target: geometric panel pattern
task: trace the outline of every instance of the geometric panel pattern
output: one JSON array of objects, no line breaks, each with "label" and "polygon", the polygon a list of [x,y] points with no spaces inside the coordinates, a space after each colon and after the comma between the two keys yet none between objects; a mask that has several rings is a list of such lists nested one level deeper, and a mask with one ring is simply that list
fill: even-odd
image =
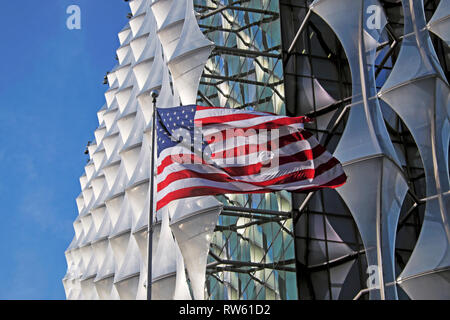
[{"label": "geometric panel pattern", "polygon": [[316,122],[309,127],[343,164],[348,177],[347,184],[335,191],[318,192],[307,196],[294,196],[293,208],[300,208],[300,217],[294,221],[297,241],[297,263],[299,299],[449,299],[449,211],[450,204],[449,171],[450,99],[448,81],[448,29],[443,28],[450,14],[447,1],[435,2],[412,1],[342,0],[291,1],[280,0],[287,110],[292,115],[305,114],[315,118]]},{"label": "geometric panel pattern", "polygon": [[213,45],[202,33],[197,23],[192,1],[180,0],[128,0],[131,11],[130,20],[119,34],[120,46],[116,51],[118,64],[107,75],[109,88],[105,93],[106,104],[97,112],[99,125],[94,133],[95,137],[88,147],[89,160],[80,181],[82,191],[76,200],[79,213],[74,223],[75,237],[66,252],[68,270],[63,282],[68,299],[147,299],[147,289],[151,287],[152,299],[203,299],[207,257],[212,236],[222,204],[213,197],[207,197],[178,201],[157,212],[152,221],[152,267],[151,282],[147,281],[148,263],[149,206],[156,197],[150,193],[150,167],[156,165],[153,160],[152,113],[152,90],[160,91],[156,106],[162,108],[195,103],[200,77]]},{"label": "geometric panel pattern", "polygon": [[[450,7],[447,1],[401,0],[250,0],[234,2],[226,0],[127,0],[131,10],[129,22],[118,34],[117,65],[108,73],[104,104],[97,113],[99,124],[87,148],[89,159],[80,178],[81,193],[76,199],[78,215],[74,223],[74,239],[65,252],[68,269],[63,281],[67,299],[146,299],[150,285],[153,299],[450,299],[450,183],[449,176],[450,92],[448,80],[450,73]],[[276,193],[192,198],[175,201],[154,215],[152,223],[152,276],[148,284],[148,234],[150,202],[156,198],[150,191],[150,171],[154,165],[152,127],[152,90],[158,90],[157,108],[194,104],[263,111],[292,116],[306,115],[316,120],[305,125],[343,164],[348,180],[344,187],[305,194]]]}]

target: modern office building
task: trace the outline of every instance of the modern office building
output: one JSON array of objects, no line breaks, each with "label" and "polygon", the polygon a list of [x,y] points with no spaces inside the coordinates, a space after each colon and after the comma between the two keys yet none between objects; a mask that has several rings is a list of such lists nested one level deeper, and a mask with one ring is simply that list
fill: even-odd
[{"label": "modern office building", "polygon": [[349,180],[343,187],[308,194],[276,193],[191,198],[174,202],[153,216],[151,299],[450,299],[450,192],[449,169],[450,107],[450,1],[440,0],[135,0],[128,1],[131,11],[130,20],[119,34],[120,46],[117,50],[117,66],[107,74],[106,104],[97,112],[99,125],[88,148],[89,160],[80,179],[81,192],[76,200],[79,212],[74,224],[75,236],[66,253],[68,269],[63,282],[68,299],[147,299],[148,231],[150,191],[152,90],[159,89],[158,108],[195,104],[265,111],[291,116],[308,115],[316,120],[307,127],[343,164]]}]

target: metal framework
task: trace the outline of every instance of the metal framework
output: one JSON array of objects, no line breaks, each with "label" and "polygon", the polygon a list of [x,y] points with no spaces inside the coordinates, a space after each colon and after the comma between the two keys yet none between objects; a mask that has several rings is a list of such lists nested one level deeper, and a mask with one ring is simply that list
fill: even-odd
[{"label": "metal framework", "polygon": [[[337,38],[323,20],[308,9],[311,1],[298,1],[280,0],[280,6],[283,40],[284,79],[292,85],[285,86],[287,112],[292,115],[304,114],[306,109],[295,95],[295,90],[306,81],[311,81],[313,107],[307,115],[313,117],[331,114],[333,126],[321,131],[315,125],[308,128],[315,131],[321,142],[330,150],[334,150],[345,127],[351,98],[351,79],[347,59]],[[335,191],[317,192],[309,198],[294,196],[294,207],[301,205],[302,209],[294,218],[297,251],[298,293],[299,299],[367,299],[366,280],[368,276],[363,246],[355,224],[351,215],[343,203],[339,204],[342,212],[336,213],[339,196]],[[398,151],[404,155],[405,163],[404,168],[410,189],[404,202],[397,230],[397,243],[395,251],[396,263],[399,270],[404,268],[418,238],[423,220],[425,198],[424,181],[424,171],[417,159],[417,147],[404,123],[397,116],[389,119],[389,107],[382,105],[385,120],[391,139]],[[396,60],[403,37],[401,1],[381,1],[388,17],[386,40],[377,49],[378,55],[376,67],[377,86],[381,87]],[[340,231],[340,235],[347,234],[347,239],[341,242],[351,248],[353,252],[334,258],[330,257],[334,250],[329,247],[337,243],[330,239],[331,234],[327,224]],[[349,261],[354,263],[348,275],[345,285],[341,285],[339,293],[333,295],[333,276],[338,268],[346,265]],[[432,40],[447,77],[449,79],[448,56],[448,47],[438,38],[433,35]],[[323,88],[333,96],[335,102],[317,109],[314,81],[318,81]],[[319,268],[310,261],[311,254],[317,242],[324,243],[326,255]],[[323,220],[323,233],[321,238],[316,238],[312,235],[318,231],[310,231],[310,219],[316,216]],[[431,16],[440,1],[425,1],[427,19]],[[407,298],[400,288],[399,298]]]},{"label": "metal framework", "polygon": [[[282,71],[280,28],[278,1],[259,1],[249,0],[229,2],[223,1],[196,1],[194,6],[199,16],[199,25],[207,37],[215,43],[215,47],[206,66],[200,83],[198,99],[198,104],[218,105],[236,108],[247,108],[284,114],[284,81]],[[206,286],[209,299],[297,299],[295,280],[296,269],[295,265],[294,240],[292,229],[292,210],[289,193],[278,193],[263,195],[234,195],[217,197],[224,203],[224,209],[220,216],[211,247],[207,273]]]},{"label": "metal framework", "polygon": [[[226,4],[221,1],[195,2],[201,28],[211,40],[217,40],[217,33],[227,34],[225,42],[216,46],[210,58],[212,63],[207,65],[201,81],[198,103],[215,104],[238,108],[250,108],[273,111],[273,95],[277,95],[283,106],[280,111],[292,116],[303,115],[314,117],[329,115],[331,124],[325,129],[319,129],[317,123],[307,128],[316,134],[322,144],[332,151],[336,148],[345,127],[352,101],[351,91],[352,83],[348,61],[340,42],[326,23],[309,9],[310,1],[279,0],[276,7],[264,8],[252,7],[253,1],[238,1]],[[296,270],[297,295],[293,299],[368,299],[366,252],[354,220],[350,212],[336,192],[328,190],[304,195],[292,195],[289,211],[282,212],[262,199],[256,204],[252,196],[244,197],[240,202],[223,196],[224,204],[229,205],[222,214],[222,221],[216,229],[216,237],[224,238],[222,245],[212,244],[207,274],[207,286],[210,299],[231,298],[268,298],[267,296],[245,295],[250,282],[269,288],[266,282],[255,276],[256,272],[263,270]],[[395,255],[398,272],[403,269],[418,238],[423,220],[425,198],[423,166],[417,160],[417,147],[409,131],[399,117],[392,117],[389,106],[382,104],[386,124],[392,143],[405,159],[404,169],[410,188],[403,204],[397,230],[397,241]],[[237,251],[239,241],[253,242],[241,232],[255,226],[263,226],[267,223],[275,223],[278,229],[295,240],[295,268],[292,267],[293,257],[270,263],[248,260],[234,260],[231,256],[226,260],[219,256],[233,245]],[[377,49],[376,73],[377,87],[381,88],[397,58],[403,37],[401,1],[381,1],[388,18],[384,40]],[[219,286],[230,289],[232,281],[226,278],[236,273],[249,275],[247,285],[242,285],[239,277],[236,294],[222,295],[213,292]],[[264,43],[264,24],[280,24],[281,41],[272,47]],[[438,38],[433,35],[432,40],[447,77],[449,77],[448,47]],[[269,76],[259,81],[255,80],[256,69],[242,63],[237,70],[227,66],[233,59],[250,60]],[[311,82],[312,108],[306,108],[297,93],[299,88],[306,80]],[[318,106],[316,102],[315,83],[319,83],[334,99],[329,104]],[[251,100],[244,93],[250,87],[270,89],[271,95]],[[346,284],[335,284],[333,279],[342,267],[349,269]],[[424,1],[427,18],[431,17],[440,1]],[[282,74],[274,68],[265,68],[260,59],[273,60],[275,66],[282,61],[283,69]],[[244,99],[240,101],[232,90],[226,91],[223,85],[238,87]],[[257,28],[263,35],[260,42],[250,38],[253,28]],[[317,246],[324,247],[325,256],[317,257]],[[407,299],[407,295],[399,288],[399,298]],[[228,41],[232,37],[241,41]],[[266,81],[275,75],[279,78]],[[321,225],[322,230],[317,231],[317,225]],[[345,245],[350,251],[341,250]],[[279,295],[273,298],[284,298]],[[235,241],[231,235],[236,235]]]}]

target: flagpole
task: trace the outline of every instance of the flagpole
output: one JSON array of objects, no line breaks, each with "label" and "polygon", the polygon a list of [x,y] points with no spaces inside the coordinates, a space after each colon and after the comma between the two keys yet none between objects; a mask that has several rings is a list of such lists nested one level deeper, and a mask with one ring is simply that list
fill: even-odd
[{"label": "flagpole", "polygon": [[153,214],[154,210],[153,206],[154,200],[153,198],[154,194],[154,171],[155,165],[154,165],[156,146],[156,103],[159,92],[156,90],[152,90],[150,94],[152,98],[153,109],[152,116],[152,133],[151,137],[152,141],[150,176],[149,182],[150,186],[150,195],[148,227],[148,261],[147,284],[147,300],[152,300],[152,258],[153,221]]}]

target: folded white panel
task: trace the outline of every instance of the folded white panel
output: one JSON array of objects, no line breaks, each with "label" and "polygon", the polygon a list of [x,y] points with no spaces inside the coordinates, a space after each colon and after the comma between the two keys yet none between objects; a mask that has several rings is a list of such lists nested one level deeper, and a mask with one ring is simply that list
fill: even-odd
[{"label": "folded white panel", "polygon": [[145,14],[144,22],[143,23],[137,32],[134,36],[136,38],[148,33],[156,29],[156,22],[153,15],[152,11],[148,9],[145,13],[143,9],[143,14]]},{"label": "folded white panel", "polygon": [[141,91],[144,86],[146,81],[149,76],[153,65],[154,59],[155,58],[151,57],[138,63],[133,66],[133,71],[136,78],[139,89]]},{"label": "folded white panel", "polygon": [[129,238],[128,246],[126,250],[125,257],[123,263],[115,274],[114,283],[122,282],[124,280],[135,276],[139,274],[140,270],[141,259],[138,245],[134,237]]},{"label": "folded white panel", "polygon": [[81,279],[85,279],[87,275],[87,270],[92,257],[93,251],[91,245],[90,247],[90,243],[86,243],[86,241],[84,241],[84,243],[80,245],[80,247],[79,252],[84,263],[85,269],[81,278]]},{"label": "folded white panel", "polygon": [[146,206],[148,202],[149,184],[147,183],[142,183],[130,188],[125,191],[127,195],[130,200],[132,216],[132,232],[136,231],[136,226],[138,222],[142,215],[148,216],[148,212],[142,212]]},{"label": "folded white panel", "polygon": [[[137,96],[138,100],[141,95],[148,93],[153,89],[161,87],[162,83],[163,68],[165,67],[163,58],[161,50],[161,45],[157,44],[155,49],[154,60],[151,67],[151,72],[146,80],[144,85]],[[142,103],[140,107],[144,106]]]},{"label": "folded white panel", "polygon": [[[110,142],[111,142],[112,149],[111,152],[111,156],[107,158],[107,160],[103,163],[102,167],[104,173],[105,172],[105,168],[107,168],[111,166],[114,166],[120,162],[119,150],[121,150],[123,145],[123,142],[118,132],[112,139]],[[111,185],[110,188],[112,187]]]},{"label": "folded white panel", "polygon": [[[147,255],[148,246],[148,242],[147,237],[148,233],[146,228],[133,233],[133,235],[135,238],[138,245],[142,261],[144,262],[145,266],[145,268],[147,268],[148,258],[147,260],[148,254]],[[161,226],[161,222],[160,222],[153,224],[153,245],[152,243],[153,248],[158,248]],[[147,273],[145,271],[145,278],[147,277]],[[155,250],[153,250],[153,254],[155,254]]]},{"label": "folded white panel", "polygon": [[[130,69],[131,63],[127,63],[129,64],[126,64],[119,66],[115,72],[116,74],[119,85],[121,87],[124,85],[125,81],[130,81],[129,75],[130,73]],[[116,88],[115,93],[118,91]]]},{"label": "folded white panel", "polygon": [[[403,5],[405,21],[405,34],[397,61],[381,91],[381,96],[399,116],[406,125],[413,136],[419,150],[425,172],[426,190],[427,195],[425,213],[422,228],[414,250],[406,266],[398,279],[400,285],[412,299],[423,297],[423,292],[428,292],[430,297],[447,297],[447,293],[450,289],[450,282],[435,281],[445,275],[445,271],[450,265],[450,227],[449,218],[450,199],[448,195],[450,188],[448,161],[450,126],[450,90],[426,28],[423,1],[409,1],[403,0]],[[425,291],[423,285],[429,278],[429,284]]]},{"label": "folded white panel", "polygon": [[[148,227],[149,214],[150,206],[150,191],[148,187],[147,189],[146,197],[145,202],[145,204],[143,208],[140,212],[136,212],[136,216],[133,216],[132,229],[133,233]],[[156,217],[154,217],[154,220],[156,220]]]},{"label": "folded white panel", "polygon": [[84,202],[83,195],[81,194],[76,198],[76,202],[79,215],[82,211],[84,207]]},{"label": "folded white panel", "polygon": [[158,97],[156,104],[157,108],[168,108],[178,106],[180,105],[180,100],[176,88],[173,88],[173,92],[172,89],[170,79],[169,71],[167,67],[162,68],[162,83],[161,90]]},{"label": "folded white panel", "polygon": [[85,235],[82,224],[80,219],[78,218],[73,224],[75,232],[76,240],[77,241],[73,244],[73,248],[78,248],[80,244],[83,240],[85,236]]},{"label": "folded white panel", "polygon": [[115,273],[119,271],[124,261],[124,260],[130,237],[130,233],[126,232],[121,234],[114,237],[110,237],[110,242],[111,246],[114,256],[115,265],[114,267]]},{"label": "folded white panel", "polygon": [[206,38],[201,31],[197,23],[194,12],[192,0],[188,0],[187,3],[184,22],[179,41],[173,51],[170,47],[170,55],[167,51],[163,41],[163,48],[168,58],[168,66],[172,74],[174,85],[180,97],[181,101],[184,105],[195,104],[197,100],[197,92],[201,76],[204,68],[213,48],[213,43]]},{"label": "folded white panel", "polygon": [[[125,169],[127,176],[131,178],[132,175],[136,167],[137,161],[138,161],[141,148],[141,144],[142,143],[138,142],[129,141],[128,145],[129,145],[127,148],[127,143],[124,147],[124,150],[120,153]],[[142,130],[143,132],[143,127]]]},{"label": "folded white panel", "polygon": [[395,163],[383,156],[377,156],[345,165],[344,169],[348,176],[348,182],[337,190],[352,214],[358,227],[366,252],[366,258],[369,266],[379,266],[378,278],[382,287],[378,290],[369,291],[371,299],[397,299],[397,294],[395,286],[388,286],[384,284],[395,282],[395,258],[394,260],[396,229],[401,207],[408,188],[401,171]]},{"label": "folded white panel", "polygon": [[91,279],[88,279],[80,281],[80,286],[83,293],[83,299],[86,300],[99,300],[99,298],[94,282],[93,278],[89,278]]},{"label": "folded white panel", "polygon": [[178,200],[169,205],[169,209],[173,214],[172,220],[170,226],[178,244],[184,260],[191,284],[194,297],[197,300],[204,300],[204,285],[206,273],[206,265],[209,248],[213,233],[220,213],[222,209],[222,203],[218,202],[214,197],[198,197],[196,198]]},{"label": "folded white panel", "polygon": [[97,149],[92,155],[93,162],[95,167],[95,168],[98,173],[103,164],[106,160],[106,153],[102,143],[103,150],[101,151]]},{"label": "folded white panel", "polygon": [[86,186],[87,182],[87,177],[85,173],[79,178],[81,189],[82,190],[84,190]]},{"label": "folded white panel", "polygon": [[155,252],[152,259],[152,299],[159,300],[169,300],[173,299],[176,285],[176,252],[177,248],[169,223],[169,214],[167,210],[163,210],[165,211],[162,217],[161,228],[157,247],[153,249]]},{"label": "folded white panel", "polygon": [[[162,215],[162,219],[160,235],[158,246],[154,248],[155,250],[155,254],[152,261],[152,278],[156,279],[161,277],[176,272],[176,256],[175,252],[176,250],[175,241],[172,234],[169,224],[169,214],[167,213]],[[172,289],[174,290],[174,286]]]},{"label": "folded white panel", "polygon": [[[140,4],[135,12],[133,12],[133,8],[132,7],[132,12],[134,16],[151,11],[150,8],[151,0],[142,0],[142,3]],[[131,3],[130,6],[131,8]]]},{"label": "folded white panel", "polygon": [[141,54],[137,55],[135,55],[135,62],[134,66],[142,63],[145,61],[150,59],[154,57],[155,55],[156,46],[159,46],[160,44],[159,40],[156,34],[156,26],[154,21],[153,24],[152,28],[147,35],[142,36],[140,39],[143,37],[146,37],[146,42]]},{"label": "folded white panel", "polygon": [[131,10],[131,13],[134,15],[138,14],[138,12],[146,2],[146,0],[131,0],[133,1],[129,1],[129,5]]},{"label": "folded white panel", "polygon": [[103,168],[103,174],[104,172],[106,182],[108,187],[111,188],[114,184],[114,182],[117,176],[120,166],[120,162],[115,162]]},{"label": "folded white panel", "polygon": [[433,16],[427,26],[429,30],[437,35],[448,45],[450,45],[450,1],[446,0],[441,0],[438,7],[435,12]]},{"label": "folded white panel", "polygon": [[105,92],[105,96],[108,108],[109,109],[111,108],[113,101],[115,97],[116,91],[117,93],[117,88],[111,88]]},{"label": "folded white panel", "polygon": [[130,51],[131,49],[130,44],[127,44],[127,45],[119,47],[116,51],[117,56],[118,58],[119,64],[122,64],[127,61],[129,54],[130,56]]},{"label": "folded white panel", "polygon": [[113,286],[113,277],[109,277],[101,280],[95,281],[94,280],[94,284],[96,288],[96,290],[100,300],[112,300],[111,293]]},{"label": "folded white panel", "polygon": [[110,199],[105,202],[106,207],[108,212],[108,215],[111,221],[112,226],[116,226],[119,217],[122,204],[124,197],[123,193],[121,195]]},{"label": "folded white panel", "polygon": [[96,199],[91,209],[91,212],[96,209],[103,206],[107,196],[109,194],[110,190],[107,183],[105,178],[104,181],[102,188],[99,195]]},{"label": "folded white panel", "polygon": [[[87,230],[84,238],[82,243],[79,244],[80,247],[89,246],[95,238],[97,231],[93,222],[92,216],[93,215],[89,214],[83,217],[82,216],[82,220],[89,221],[85,223],[89,224],[87,225],[85,230]],[[89,259],[85,259],[85,261],[89,261]]]},{"label": "folded white panel", "polygon": [[129,85],[131,86],[125,88],[120,91],[117,92],[115,98],[116,96],[117,104],[118,102],[119,112],[122,114],[127,107],[129,106],[129,102],[131,101],[132,97],[133,86]]},{"label": "folded white panel", "polygon": [[103,244],[101,244],[101,249],[104,250],[105,243],[107,246],[103,261],[99,264],[99,266],[95,280],[95,282],[108,278],[111,278],[111,284],[113,279],[111,277],[115,276],[114,275],[116,262],[115,261],[114,253],[112,249],[111,244],[109,240],[105,239]]},{"label": "folded white panel", "polygon": [[112,285],[110,296],[110,300],[120,300],[121,298],[117,288],[115,285]]},{"label": "folded white panel", "polygon": [[140,268],[139,275],[140,273],[139,279],[138,288],[137,286],[136,300],[146,300],[147,298],[147,290],[146,286],[147,272],[147,263],[143,261],[145,257],[140,256]]},{"label": "folded white panel", "polygon": [[104,175],[100,175],[92,179],[91,183],[93,194],[96,200],[99,197],[100,193],[102,190],[105,183],[105,179]]},{"label": "folded white panel", "polygon": [[174,291],[176,284],[176,276],[175,272],[170,274],[162,276],[158,278],[153,280],[152,287],[152,300],[172,300],[174,295]]},{"label": "folded white panel", "polygon": [[138,288],[139,280],[139,275],[136,275],[136,276],[123,280],[114,284],[115,289],[116,288],[118,295],[121,300],[135,300]]},{"label": "folded white panel", "polygon": [[125,194],[123,198],[123,200],[120,205],[121,205],[119,215],[117,221],[113,226],[110,237],[115,237],[131,230],[131,222],[132,218],[131,211],[131,207],[128,198],[129,197]]},{"label": "folded white panel", "polygon": [[67,297],[68,300],[82,300],[83,298],[83,294],[82,294],[80,282],[78,280],[77,280],[72,281],[71,291],[70,289],[69,294]]},{"label": "folded white panel", "polygon": [[104,138],[108,137],[115,133],[115,131],[112,126],[117,125],[115,121],[118,114],[118,107],[116,107],[118,101],[114,100],[115,102],[115,107],[112,108],[105,112],[104,117],[105,126],[106,128],[106,132]]},{"label": "folded white panel", "polygon": [[132,33],[134,38],[135,38],[139,30],[144,24],[146,19],[144,18],[146,17],[145,13],[141,13],[141,14],[134,16],[133,17],[129,22]]},{"label": "folded white panel", "polygon": [[[94,162],[90,162],[85,166],[85,170],[88,183],[89,185],[90,180],[91,180],[95,172],[95,167],[93,163]],[[90,197],[88,201],[88,197],[85,196],[85,200],[87,204],[90,200]]]},{"label": "folded white panel", "polygon": [[132,35],[131,34],[131,30],[128,24],[118,33],[119,40],[121,45],[126,44],[129,39]]},{"label": "folded white panel", "polygon": [[177,0],[151,0],[151,9],[155,17],[157,24],[157,28],[161,28],[162,25],[168,14],[171,9],[172,3]]},{"label": "folded white panel", "polygon": [[[107,75],[108,85],[109,83],[110,88],[112,88],[118,86],[117,77],[115,73],[116,72],[108,72]],[[97,114],[98,116],[99,123],[100,125],[103,121],[101,116],[107,107],[106,103],[99,111]]]},{"label": "folded white panel", "polygon": [[117,196],[122,193],[123,193],[128,181],[128,179],[123,161],[120,165],[118,173],[115,181],[106,199],[110,199]]},{"label": "folded white panel", "polygon": [[143,142],[140,151],[139,158],[135,167],[134,171],[129,180],[129,185],[128,183],[127,189],[148,180],[150,175],[151,151],[150,142],[151,144],[151,139],[149,135],[145,134],[143,138]]},{"label": "folded white panel", "polygon": [[96,142],[91,142],[87,147],[89,155],[89,158],[92,159],[95,152],[97,148],[97,146]]},{"label": "folded white panel", "polygon": [[[128,137],[124,143],[124,144],[123,148],[121,152],[122,160],[124,156],[122,153],[128,151],[137,146],[137,145],[142,143],[143,134],[145,126],[146,125],[144,117],[141,111],[142,110],[138,110],[136,114],[136,116],[133,123],[133,127],[128,136]],[[129,173],[130,177],[132,173]]]},{"label": "folded white panel", "polygon": [[[130,46],[132,50],[135,62],[136,61],[138,61],[142,54],[145,48],[149,41],[149,35],[147,34],[145,34],[141,36],[137,38],[136,38],[130,42]],[[136,77],[136,72],[135,75]]]},{"label": "folded white panel", "polygon": [[103,204],[91,210],[92,219],[94,227],[97,233],[98,233],[103,222],[104,218],[106,214],[106,207],[103,202]]},{"label": "folded white panel", "polygon": [[180,250],[178,244],[176,244],[176,280],[175,291],[173,297],[174,300],[190,300],[192,299],[187,282],[185,266],[184,259]]},{"label": "folded white panel", "polygon": [[[192,0],[173,0],[170,8],[168,13],[163,22],[159,28],[157,33],[162,45],[164,51],[164,55],[170,60],[180,38],[186,13],[187,2],[189,2]],[[158,21],[158,15],[156,12],[155,15]]]},{"label": "folded white panel", "polygon": [[[105,209],[105,213],[104,215],[97,233],[94,239],[93,238],[93,243],[97,242],[98,241],[103,240],[108,238],[112,230],[112,224],[110,216],[108,212],[107,211],[106,207],[107,206],[103,207]],[[96,209],[98,210],[103,209],[101,208]]]}]

